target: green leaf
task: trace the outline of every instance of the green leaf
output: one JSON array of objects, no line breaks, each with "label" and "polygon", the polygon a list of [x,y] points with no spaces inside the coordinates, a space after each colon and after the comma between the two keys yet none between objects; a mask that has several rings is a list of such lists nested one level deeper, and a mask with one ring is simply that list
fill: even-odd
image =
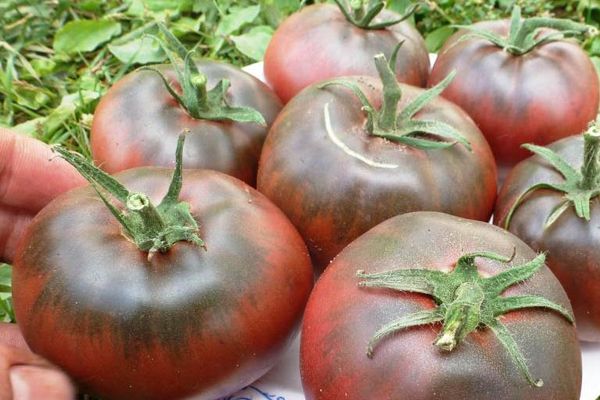
[{"label": "green leaf", "polygon": [[587,10],[599,10],[600,8],[600,0],[579,0],[578,8],[579,13],[583,13]]},{"label": "green leaf", "polygon": [[12,302],[12,269],[10,265],[0,263],[0,321],[5,322],[14,322],[14,312]]},{"label": "green leaf", "polygon": [[200,29],[201,19],[197,18],[197,19],[187,17],[183,17],[172,23],[169,27],[171,31],[176,37],[180,37],[190,33],[198,33]]},{"label": "green leaf", "polygon": [[129,4],[129,6],[126,12],[126,14],[130,16],[139,17],[143,16],[145,9],[143,0],[131,0]]},{"label": "green leaf", "polygon": [[56,129],[65,121],[76,112],[76,110],[99,98],[100,94],[97,92],[84,90],[80,92],[67,95],[63,97],[60,104],[48,117],[45,124],[45,129],[48,131],[52,131]]},{"label": "green leaf", "polygon": [[390,0],[388,3],[387,8],[398,13],[402,15],[412,4],[412,0]]},{"label": "green leaf", "polygon": [[589,44],[588,52],[593,56],[600,56],[600,36],[597,36],[592,39],[590,46]]},{"label": "green leaf", "polygon": [[258,26],[253,28],[248,32],[238,36],[232,36],[231,38],[239,51],[253,60],[260,61],[264,58],[265,51],[274,31],[270,26],[262,25],[264,26]]},{"label": "green leaf", "polygon": [[0,263],[0,286],[11,286],[11,281],[12,273],[11,268],[9,265]]},{"label": "green leaf", "polygon": [[40,76],[49,75],[52,73],[56,66],[56,64],[53,60],[46,58],[38,58],[31,60],[31,65],[36,73]]},{"label": "green leaf", "polygon": [[24,122],[12,127],[11,126],[11,130],[22,134],[30,136],[34,136],[36,133],[41,131],[45,122],[47,119],[47,117],[39,117]]},{"label": "green leaf", "polygon": [[237,31],[246,24],[253,22],[258,16],[260,12],[260,5],[244,7],[231,7],[228,14],[222,18],[216,30],[216,36],[227,36]]},{"label": "green leaf", "polygon": [[261,0],[262,15],[271,26],[276,27],[290,14],[299,10],[303,2],[299,0]]},{"label": "green leaf", "polygon": [[121,34],[121,26],[118,22],[106,20],[79,20],[69,22],[56,33],[53,46],[56,52],[68,53],[87,52],[92,51],[115,36]]},{"label": "green leaf", "polygon": [[30,85],[23,81],[14,81],[13,84],[15,88],[14,92],[17,103],[33,110],[38,110],[49,102],[51,97],[51,93],[49,93],[43,89],[36,86]]},{"label": "green leaf", "polygon": [[166,55],[159,43],[152,36],[142,36],[144,37],[137,38],[123,44],[110,44],[108,47],[109,51],[124,64],[145,64],[161,62],[166,59]]},{"label": "green leaf", "polygon": [[595,67],[595,69],[600,79],[600,57],[594,56],[595,57],[591,57],[591,59]]},{"label": "green leaf", "polygon": [[442,27],[437,29],[429,33],[425,38],[426,47],[430,53],[434,53],[438,51],[443,45],[449,37],[453,34],[455,30],[451,27],[447,26]]},{"label": "green leaf", "polygon": [[76,111],[96,100],[100,97],[100,93],[96,91],[81,90],[80,92],[67,95],[62,98],[60,105],[56,108],[46,117],[36,118],[17,125],[13,129],[18,132],[28,135],[51,133],[58,129],[64,123],[77,112]]},{"label": "green leaf", "polygon": [[192,0],[133,0],[129,2],[128,15],[142,16],[145,9],[151,12],[173,11],[190,10],[192,5]]},{"label": "green leaf", "polygon": [[83,0],[78,6],[79,9],[83,11],[90,12],[97,12],[95,13],[101,12],[102,8],[103,1],[101,0]]}]

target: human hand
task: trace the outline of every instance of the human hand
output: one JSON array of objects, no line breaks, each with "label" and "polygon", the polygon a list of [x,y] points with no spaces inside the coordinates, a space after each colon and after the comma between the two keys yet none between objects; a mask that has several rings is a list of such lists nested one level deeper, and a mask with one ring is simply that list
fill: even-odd
[{"label": "human hand", "polygon": [[[54,156],[49,146],[39,141],[0,128],[0,260],[11,261],[14,255],[17,242],[35,214],[39,211],[56,196],[74,187],[86,183],[70,165]],[[68,376],[40,356],[33,354],[27,346],[17,326],[13,324],[0,323],[0,400],[25,400],[34,399],[57,400],[67,400],[75,398],[75,389]]]},{"label": "human hand", "polygon": [[22,136],[8,130],[0,128],[0,261],[12,261],[18,240],[34,216],[48,203],[58,195],[74,187],[85,184],[85,180],[67,163],[53,154],[49,146],[33,138]]},{"label": "human hand", "polygon": [[75,398],[76,389],[66,374],[39,356],[31,352],[27,346],[16,324],[0,323],[0,400],[70,400]]}]

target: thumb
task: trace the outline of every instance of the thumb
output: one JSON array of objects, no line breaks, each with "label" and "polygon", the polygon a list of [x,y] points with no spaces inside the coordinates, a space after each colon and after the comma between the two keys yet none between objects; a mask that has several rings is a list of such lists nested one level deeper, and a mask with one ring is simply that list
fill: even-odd
[{"label": "thumb", "polygon": [[56,157],[49,146],[40,141],[0,128],[0,205],[11,207],[36,213],[55,197],[68,190],[86,183],[73,167],[63,160]]},{"label": "thumb", "polygon": [[37,400],[41,399],[50,400],[71,400],[75,398],[75,391],[73,385],[68,377],[58,369],[41,367],[29,365],[13,366],[10,370],[10,382],[12,386],[12,395],[14,400]]}]

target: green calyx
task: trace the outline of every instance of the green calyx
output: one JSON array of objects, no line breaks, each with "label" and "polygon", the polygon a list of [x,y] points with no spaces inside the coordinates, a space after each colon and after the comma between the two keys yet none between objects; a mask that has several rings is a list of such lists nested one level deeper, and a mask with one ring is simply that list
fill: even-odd
[{"label": "green calyx", "polygon": [[591,123],[587,131],[583,134],[584,142],[584,157],[581,169],[577,170],[556,153],[548,148],[530,144],[526,144],[522,146],[545,160],[558,172],[562,175],[564,181],[560,183],[541,182],[533,185],[526,189],[516,200],[507,215],[504,225],[505,229],[509,229],[512,218],[516,210],[530,194],[540,189],[548,189],[564,193],[563,201],[552,210],[545,223],[545,229],[550,226],[568,209],[573,206],[577,216],[589,222],[591,215],[590,202],[600,194],[600,118]]},{"label": "green calyx", "polygon": [[[158,24],[164,40],[157,39],[163,49],[167,55],[176,73],[178,81],[181,87],[182,95],[178,94],[162,72],[153,67],[143,67],[139,70],[148,70],[158,74],[171,96],[194,118],[199,119],[220,121],[225,120],[240,122],[255,123],[266,126],[266,122],[263,116],[257,110],[247,107],[233,107],[229,105],[226,97],[231,81],[222,78],[211,90],[207,89],[207,77],[201,73],[192,58],[194,50],[188,51],[176,37],[162,24]],[[183,71],[179,67],[183,62]],[[181,58],[181,62],[176,58]]]},{"label": "green calyx", "polygon": [[[394,51],[389,63],[384,55],[380,54],[375,56],[375,64],[383,85],[383,102],[380,110],[375,109],[360,88],[353,82],[343,78],[331,80],[318,87],[323,88],[330,86],[342,86],[351,90],[361,102],[367,115],[367,131],[372,135],[421,149],[432,149],[447,148],[459,143],[471,151],[471,146],[467,139],[451,125],[440,121],[415,119],[414,116],[442,92],[452,81],[456,74],[455,70],[442,81],[435,86],[419,95],[408,104],[402,111],[398,113],[398,105],[402,96],[402,90],[393,70],[396,64],[396,59],[401,42]],[[326,121],[330,119],[328,107],[324,107]],[[440,139],[436,140],[430,136]]]},{"label": "green calyx", "polygon": [[[170,185],[166,194],[158,206],[154,206],[146,194],[131,192],[115,179],[96,167],[79,154],[71,152],[60,146],[56,146],[52,149],[78,170],[90,183],[108,208],[121,225],[126,236],[135,243],[140,250],[151,253],[158,252],[167,252],[176,242],[187,241],[201,247],[205,248],[204,242],[198,235],[198,225],[191,213],[189,204],[178,200],[182,185],[182,158],[185,135],[181,134],[178,141],[176,155],[176,165]],[[119,201],[124,207],[123,212],[113,205],[105,193]]]},{"label": "green calyx", "polygon": [[[476,27],[467,25],[458,25],[457,28],[469,30],[470,33],[461,37],[460,41],[467,40],[474,37],[482,38],[505,50],[514,55],[523,55],[544,44],[562,40],[568,37],[573,37],[593,32],[594,28],[584,24],[564,19],[537,17],[525,19],[521,18],[521,8],[515,5],[512,12],[509,36],[504,37],[492,32],[480,29]],[[538,38],[539,30],[545,28],[557,31]]]},{"label": "green calyx", "polygon": [[508,329],[500,322],[499,317],[511,311],[529,308],[543,308],[555,311],[574,324],[574,318],[567,309],[540,296],[530,295],[503,297],[502,293],[511,286],[529,280],[544,264],[546,255],[542,254],[522,265],[512,267],[492,277],[485,278],[480,275],[475,264],[475,258],[483,258],[504,263],[511,263],[513,257],[507,258],[491,252],[478,252],[464,255],[458,260],[453,271],[447,273],[428,269],[402,269],[370,274],[358,270],[357,275],[361,280],[358,285],[364,288],[384,288],[404,292],[422,293],[432,297],[438,305],[433,309],[421,311],[406,315],[381,327],[370,340],[367,351],[369,358],[373,358],[375,348],[382,340],[399,331],[412,327],[437,323],[442,323],[442,328],[433,344],[443,351],[453,351],[467,335],[479,329],[491,329],[507,351],[519,370],[531,385],[539,387],[543,385],[542,379],[534,379],[530,372],[525,359]]},{"label": "green calyx", "polygon": [[348,21],[349,22],[359,28],[369,30],[385,29],[386,28],[397,24],[411,17],[419,6],[419,4],[413,4],[408,7],[403,15],[396,19],[387,21],[374,23],[373,21],[381,11],[385,8],[386,2],[379,0],[350,0],[349,6],[343,3],[343,0],[335,0],[340,10]]}]

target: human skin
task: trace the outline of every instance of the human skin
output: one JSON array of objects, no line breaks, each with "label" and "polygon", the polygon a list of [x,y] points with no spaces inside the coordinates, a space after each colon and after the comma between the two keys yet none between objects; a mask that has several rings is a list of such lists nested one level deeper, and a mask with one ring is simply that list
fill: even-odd
[{"label": "human skin", "polygon": [[49,146],[37,140],[0,128],[0,261],[10,262],[13,258],[16,245],[24,230],[35,215],[47,204],[58,195],[72,188],[85,184],[85,180],[65,161],[56,157]]},{"label": "human skin", "polygon": [[[12,262],[16,245],[23,232],[37,212],[58,195],[85,182],[71,166],[61,159],[56,158],[49,146],[37,140],[0,128],[0,261]],[[24,340],[18,326],[14,324],[0,323],[0,400],[31,400],[43,398],[49,400],[61,400],[75,398],[75,388],[67,375],[41,357],[31,352]]]}]

